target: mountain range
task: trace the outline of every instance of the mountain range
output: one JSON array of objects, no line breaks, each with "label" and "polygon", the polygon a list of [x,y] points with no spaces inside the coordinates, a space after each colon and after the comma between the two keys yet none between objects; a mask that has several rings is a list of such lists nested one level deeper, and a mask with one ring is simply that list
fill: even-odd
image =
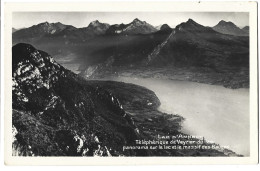
[{"label": "mountain range", "polygon": [[[110,25],[106,23],[102,23],[97,20],[91,22],[87,27],[79,28],[70,25],[66,25],[59,22],[55,23],[50,23],[46,22],[35,25],[28,28],[19,29],[13,28],[12,32],[20,31],[14,34],[14,42],[19,41],[19,39],[31,39],[44,36],[50,35],[71,36],[66,34],[67,33],[78,35],[78,38],[86,37],[87,36],[82,34],[86,34],[89,36],[93,35],[110,34],[147,34],[155,32],[159,30],[163,24],[155,27],[148,23],[137,18],[128,24],[118,24]],[[248,25],[241,29],[231,22],[227,22],[222,19],[216,26],[212,27],[215,31],[225,34],[235,35],[240,36],[248,36],[249,29]]]},{"label": "mountain range", "polygon": [[87,78],[98,72],[114,72],[113,69],[120,70],[122,67],[134,69],[138,67],[149,68],[169,66],[177,68],[185,67],[208,68],[217,73],[229,73],[227,72],[238,73],[243,72],[249,65],[249,26],[241,29],[230,22],[220,21],[215,27],[207,27],[200,24],[191,19],[178,25],[174,29],[165,24],[161,25],[159,30],[146,22],[135,18],[130,24],[119,24],[111,25],[99,22],[98,20],[91,22],[87,27],[81,28],[76,28],[70,25],[66,25],[59,23],[43,23],[27,28],[19,30],[13,33],[13,44],[20,43],[29,43],[40,49],[49,52],[59,63],[78,64],[78,72]]},{"label": "mountain range", "polygon": [[31,27],[18,30],[17,31],[14,27],[13,30],[14,34],[13,34],[15,43],[17,41],[36,39],[42,37],[47,37],[51,38],[56,37],[62,37],[68,39],[78,38],[83,40],[97,35],[108,34],[146,34],[158,31],[158,30],[151,25],[147,23],[136,18],[131,23],[127,24],[120,24],[110,25],[106,23],[101,23],[97,20],[91,22],[87,27],[79,28],[69,25],[65,25],[59,22],[55,23],[50,23],[46,22],[35,25]]}]

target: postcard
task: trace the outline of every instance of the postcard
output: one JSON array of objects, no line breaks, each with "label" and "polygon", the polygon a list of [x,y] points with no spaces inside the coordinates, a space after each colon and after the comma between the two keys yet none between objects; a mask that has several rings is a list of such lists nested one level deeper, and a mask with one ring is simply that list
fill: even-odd
[{"label": "postcard", "polygon": [[98,2],[30,3],[6,2],[4,8],[4,67],[5,155],[5,164],[10,165],[126,165],[159,164],[256,164],[258,160],[258,103],[257,8],[257,2],[196,2]]}]

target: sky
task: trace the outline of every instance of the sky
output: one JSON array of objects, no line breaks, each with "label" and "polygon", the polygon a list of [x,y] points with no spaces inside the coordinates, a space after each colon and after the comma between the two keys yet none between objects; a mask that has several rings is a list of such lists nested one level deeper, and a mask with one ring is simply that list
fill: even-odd
[{"label": "sky", "polygon": [[220,20],[231,21],[239,27],[249,26],[249,13],[243,12],[14,12],[13,15],[13,28],[19,29],[20,28],[26,28],[46,21],[50,23],[56,22],[60,22],[64,24],[72,25],[79,28],[88,26],[91,21],[98,20],[103,23],[114,24],[120,24],[122,23],[127,24],[136,18],[140,19],[141,21],[145,21],[155,26],[167,23],[169,26],[174,27],[179,24],[186,21],[190,18],[202,25],[207,26],[213,26],[217,24]]}]

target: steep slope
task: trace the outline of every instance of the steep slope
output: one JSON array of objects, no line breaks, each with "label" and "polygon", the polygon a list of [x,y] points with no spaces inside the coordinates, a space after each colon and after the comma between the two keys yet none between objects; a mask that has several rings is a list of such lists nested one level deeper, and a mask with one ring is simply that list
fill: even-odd
[{"label": "steep slope", "polygon": [[140,20],[136,18],[131,23],[127,24],[123,24],[117,25],[119,24],[113,25],[107,30],[107,34],[146,34],[154,32],[158,31],[157,30],[157,29],[148,23],[144,21],[140,21]]},{"label": "steep slope", "polygon": [[175,31],[172,31],[172,29],[166,25],[163,25],[161,28],[160,32],[169,32],[170,34],[168,36],[162,43],[158,44],[148,56],[148,58],[144,60],[144,62],[147,66],[148,65],[156,58],[157,58],[157,56],[160,52],[163,47],[167,44],[169,40],[173,35],[174,33],[175,35]]},{"label": "steep slope", "polygon": [[225,34],[240,36],[248,36],[248,32],[242,29],[241,29],[235,25],[235,24],[231,22],[227,22],[223,20],[221,20],[216,26],[212,27],[215,31]]},{"label": "steep slope", "polygon": [[150,34],[141,34],[133,35],[115,34],[102,36],[97,38],[93,39],[85,44],[85,47],[89,47],[77,52],[84,54],[84,57],[82,63],[80,70],[82,71],[80,75],[88,75],[93,72],[94,69],[96,71],[101,70],[105,70],[109,71],[111,67],[133,67],[142,65],[146,62],[145,59],[150,53],[168,37],[172,30],[161,30],[157,32]]},{"label": "steep slope", "polygon": [[202,66],[206,67],[217,68],[226,66],[235,67],[244,66],[248,66],[249,60],[249,46],[248,37],[239,37],[226,35],[219,33],[215,31],[211,28],[203,26],[190,19],[188,21],[177,26],[172,33],[172,34],[168,39],[168,43],[161,47],[157,54],[154,58],[154,60],[150,60],[149,65],[159,65],[172,64],[176,66]]},{"label": "steep slope", "polygon": [[122,152],[122,146],[126,144],[131,144],[139,136],[138,131],[130,115],[125,112],[117,98],[107,91],[101,88],[97,85],[90,84],[76,75],[65,69],[53,60],[53,58],[46,53],[36,49],[28,44],[16,44],[12,50],[13,58],[12,63],[13,79],[13,88],[12,97],[13,101],[12,105],[13,109],[13,149],[14,155],[53,156],[88,156],[131,155],[129,154],[138,155],[133,151]]}]

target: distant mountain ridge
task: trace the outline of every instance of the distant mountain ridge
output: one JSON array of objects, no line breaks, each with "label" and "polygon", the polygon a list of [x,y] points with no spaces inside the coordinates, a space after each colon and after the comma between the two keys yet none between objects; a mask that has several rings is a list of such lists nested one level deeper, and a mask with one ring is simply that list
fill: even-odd
[{"label": "distant mountain ridge", "polygon": [[79,39],[83,38],[83,40],[86,36],[90,37],[94,37],[92,36],[97,35],[103,34],[105,33],[109,26],[110,25],[105,23],[101,23],[97,20],[92,22],[87,26],[89,27],[77,28],[75,27],[70,25],[66,25],[59,22],[55,23],[50,23],[46,22],[35,25],[31,27],[19,30],[13,34],[14,38],[15,41],[19,41],[31,39],[38,39],[41,37],[58,37],[71,38],[71,39],[75,38]]},{"label": "distant mountain ridge", "polygon": [[94,36],[100,35],[104,35],[106,33],[116,33],[139,34],[146,34],[154,32],[158,30],[151,25],[147,23],[136,18],[131,23],[127,24],[114,25],[110,25],[106,23],[102,23],[97,20],[90,22],[88,26],[87,27],[77,28],[73,26],[69,25],[66,25],[59,22],[55,23],[50,23],[46,22],[35,25],[28,28],[26,28],[19,30],[14,30],[13,28],[13,41],[18,43],[24,41],[31,40],[35,41],[41,37],[50,37],[48,38],[55,37],[63,37],[67,39],[78,39],[79,42],[82,38],[82,40],[86,40],[93,37]]},{"label": "distant mountain ridge", "polygon": [[[155,27],[148,23],[137,18],[128,24],[120,24],[110,25],[106,23],[102,23],[97,20],[90,22],[87,27],[77,28],[71,25],[66,25],[59,22],[53,23],[44,22],[37,25],[32,26],[28,28],[24,28],[19,30],[14,29],[12,30],[13,34],[13,43],[25,42],[32,43],[42,38],[48,39],[52,38],[56,39],[58,37],[62,39],[71,40],[80,42],[81,41],[85,41],[99,35],[112,34],[150,34],[161,30],[161,26],[165,26],[170,27],[166,24]],[[234,23],[221,20],[216,26],[212,27],[215,31],[225,34],[235,35],[240,36],[248,36],[249,31],[249,27],[247,26],[242,29],[238,28]],[[190,24],[196,24],[191,22],[194,20],[189,20]],[[191,28],[192,29],[198,27],[198,26]]]},{"label": "distant mountain ridge", "polygon": [[[58,34],[63,31],[65,32],[69,30],[72,35],[72,31],[77,32],[82,32],[84,33],[89,32],[96,35],[99,35],[107,33],[112,34],[120,34],[124,33],[129,34],[147,34],[155,32],[161,29],[164,24],[155,27],[148,23],[137,18],[128,24],[120,24],[110,25],[106,23],[102,23],[97,20],[90,22],[87,27],[77,28],[71,25],[66,25],[59,22],[54,23],[50,23],[46,22],[35,25],[28,28],[18,29],[13,28],[12,32],[20,31],[14,34],[15,39],[20,37],[27,38],[37,36],[43,36],[47,34]],[[231,22],[227,22],[222,19],[216,26],[212,27],[214,30],[224,34],[228,34],[242,36],[247,36],[249,31],[248,25],[241,29]],[[81,36],[83,35],[79,35],[79,37]]]},{"label": "distant mountain ridge", "polygon": [[26,39],[38,37],[42,37],[49,34],[56,34],[66,29],[77,29],[73,26],[69,25],[65,25],[59,22],[55,23],[51,23],[45,22],[37,25],[31,26],[32,27],[22,29],[15,32],[14,32],[13,36],[17,39]]},{"label": "distant mountain ridge", "polygon": [[216,26],[212,27],[214,30],[224,34],[228,34],[238,36],[248,36],[247,26],[248,27],[247,25],[245,28],[246,29],[241,29],[235,25],[235,24],[231,22],[227,22],[223,20],[221,20]]},{"label": "distant mountain ridge", "polygon": [[[249,55],[249,36],[237,36],[221,33],[213,28],[204,26],[190,19],[185,22],[181,23],[174,28],[170,28],[167,24],[163,24],[157,31],[144,21],[135,18],[131,23],[127,24],[113,25],[109,26],[108,24],[102,23],[97,20],[92,22],[86,27],[82,28],[66,27],[59,27],[61,31],[57,31],[52,35],[50,29],[46,29],[45,36],[31,38],[17,39],[17,35],[20,31],[13,33],[13,44],[21,42],[30,43],[48,52],[55,57],[56,60],[66,60],[70,63],[74,62],[80,64],[79,72],[88,77],[96,72],[103,70],[109,72],[114,67],[129,67],[133,68],[137,66],[148,67],[170,65],[176,67],[186,66],[195,67],[207,67],[216,70],[222,70],[222,68],[231,67],[237,68],[242,67],[248,67]],[[221,21],[219,25],[230,25],[234,28],[234,24]],[[246,26],[244,30],[249,29]]]}]

